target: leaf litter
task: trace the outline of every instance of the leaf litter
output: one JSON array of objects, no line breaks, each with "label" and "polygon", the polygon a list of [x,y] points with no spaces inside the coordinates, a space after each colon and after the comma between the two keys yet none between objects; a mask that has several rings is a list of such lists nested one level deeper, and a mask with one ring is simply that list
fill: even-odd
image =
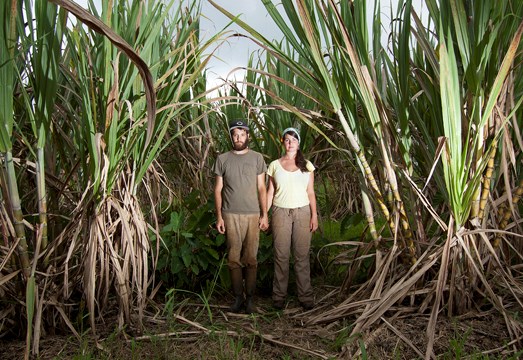
[{"label": "leaf litter", "polygon": [[[329,322],[317,321],[321,314],[334,308],[340,302],[333,294],[332,286],[316,286],[315,291],[319,301],[313,310],[305,311],[294,296],[290,297],[283,311],[273,309],[270,294],[262,294],[256,298],[259,314],[253,315],[229,313],[227,304],[232,300],[230,296],[218,296],[205,305],[195,296],[180,302],[170,314],[163,314],[161,303],[150,307],[144,318],[144,332],[129,327],[118,333],[116,326],[118,313],[106,316],[103,322],[97,325],[97,336],[85,330],[80,340],[69,333],[45,336],[41,338],[39,359],[68,359],[72,358],[119,359],[151,358],[158,359],[351,359],[356,358],[383,359],[422,359],[429,340],[426,333],[430,314],[419,312],[417,307],[402,304],[394,306],[368,329],[356,336],[349,336],[361,311]],[[434,358],[458,358],[462,356],[483,354],[484,358],[509,358],[514,355],[514,345],[511,341],[504,318],[493,309],[489,311],[473,312],[451,318],[442,315],[438,317],[434,335]],[[0,359],[19,359],[25,347],[25,342],[21,340],[0,339]]]}]

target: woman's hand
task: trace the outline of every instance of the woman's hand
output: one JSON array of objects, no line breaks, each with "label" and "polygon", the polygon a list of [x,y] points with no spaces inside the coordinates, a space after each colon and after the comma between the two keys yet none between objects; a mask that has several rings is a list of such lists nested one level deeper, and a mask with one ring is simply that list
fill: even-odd
[{"label": "woman's hand", "polygon": [[312,214],[310,221],[310,230],[311,232],[315,232],[318,228],[318,219],[317,214]]}]

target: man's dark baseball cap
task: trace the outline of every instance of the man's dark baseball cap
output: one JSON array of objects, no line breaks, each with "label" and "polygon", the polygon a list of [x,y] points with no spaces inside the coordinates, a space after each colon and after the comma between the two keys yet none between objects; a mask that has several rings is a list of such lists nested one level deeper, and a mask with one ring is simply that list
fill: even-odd
[{"label": "man's dark baseball cap", "polygon": [[247,123],[241,120],[233,120],[233,121],[229,123],[229,132],[237,128],[243,129],[247,131],[249,131],[249,127],[248,127]]}]

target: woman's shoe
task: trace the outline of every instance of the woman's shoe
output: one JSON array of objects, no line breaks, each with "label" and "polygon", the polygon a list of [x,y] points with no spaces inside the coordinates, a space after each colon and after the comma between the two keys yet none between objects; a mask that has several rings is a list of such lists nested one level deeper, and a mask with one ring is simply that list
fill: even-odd
[{"label": "woman's shoe", "polygon": [[282,310],[284,308],[285,302],[284,300],[274,300],[273,303],[273,307],[279,310]]},{"label": "woman's shoe", "polygon": [[314,303],[312,302],[302,302],[300,303],[302,307],[306,310],[310,310],[314,308]]}]

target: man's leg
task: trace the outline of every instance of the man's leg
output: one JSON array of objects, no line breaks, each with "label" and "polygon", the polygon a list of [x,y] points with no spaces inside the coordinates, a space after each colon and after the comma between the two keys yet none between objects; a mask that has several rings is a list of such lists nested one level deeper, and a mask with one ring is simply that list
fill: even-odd
[{"label": "man's leg", "polygon": [[223,214],[226,230],[226,234],[228,254],[228,266],[230,274],[232,289],[235,299],[234,303],[229,308],[230,312],[239,313],[244,303],[242,265],[241,260],[243,232],[241,226],[241,220],[239,215],[235,214]]},{"label": "man's leg", "polygon": [[257,268],[257,256],[259,245],[259,215],[244,215],[245,219],[244,224],[247,224],[247,233],[244,241],[243,248],[242,264],[245,264],[244,272],[246,300],[246,313],[250,314],[258,312],[254,303],[254,296],[256,288]]}]

